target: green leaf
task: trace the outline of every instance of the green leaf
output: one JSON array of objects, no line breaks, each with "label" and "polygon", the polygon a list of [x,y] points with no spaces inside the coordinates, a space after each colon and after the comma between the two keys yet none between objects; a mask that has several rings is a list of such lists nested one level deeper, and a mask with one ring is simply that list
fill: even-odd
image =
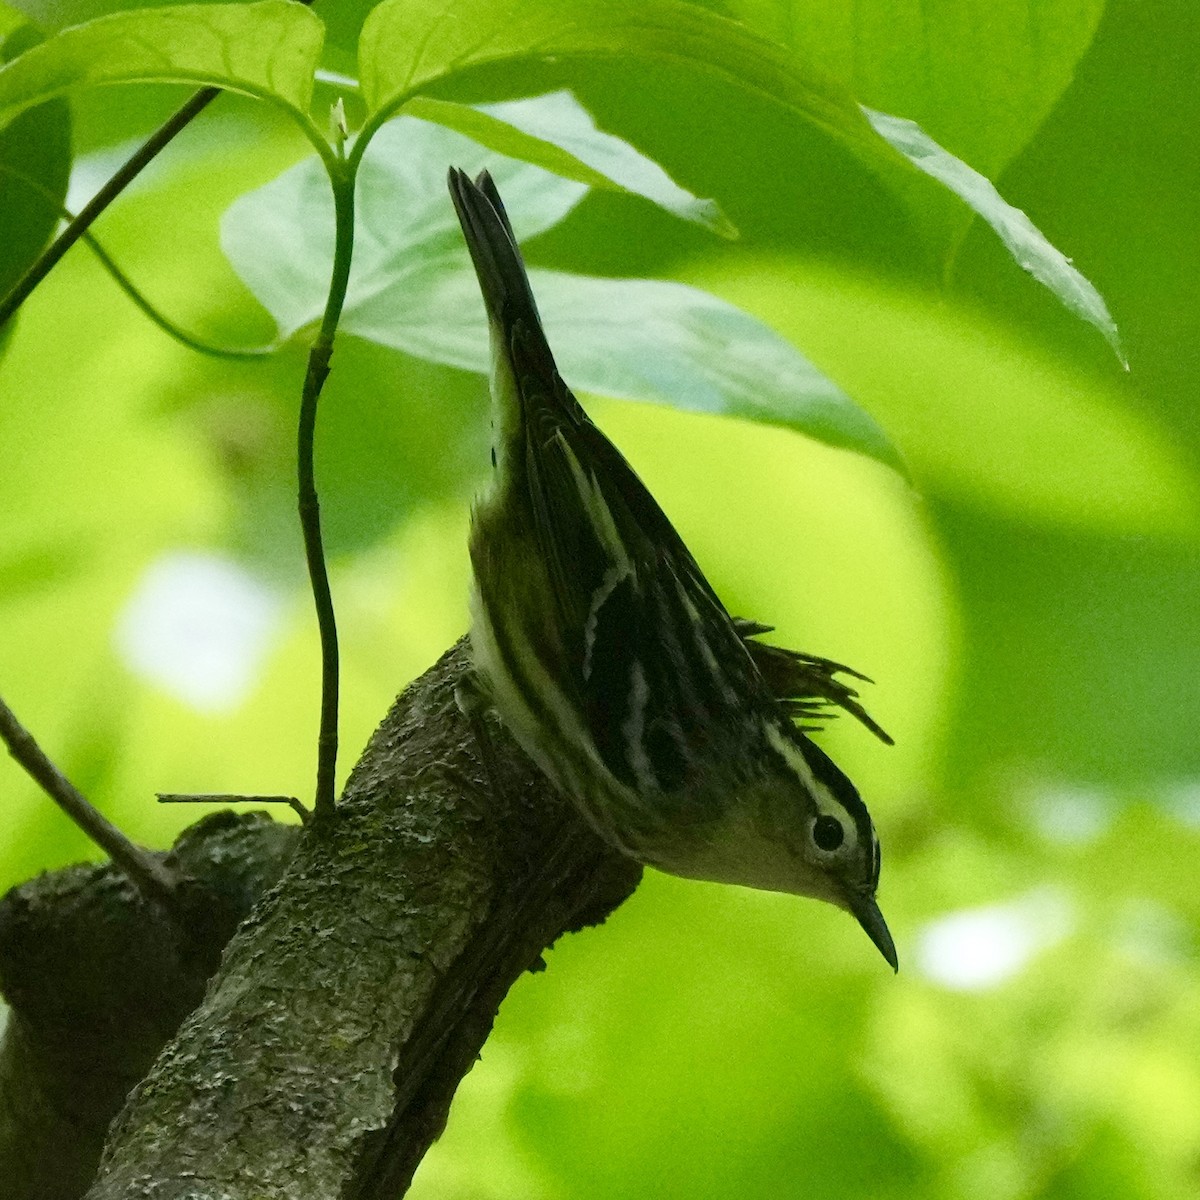
[{"label": "green leaf", "polygon": [[[60,219],[59,207],[65,198],[71,164],[71,120],[69,107],[63,100],[52,100],[25,112],[0,131],[0,213],[4,214],[4,237],[0,239],[0,297],[5,295],[42,252]],[[24,26],[5,39],[0,55],[7,61],[41,39],[31,26]]]},{"label": "green leaf", "polygon": [[913,122],[864,108],[874,128],[919,169],[944,184],[994,229],[1019,265],[1058,297],[1067,309],[1099,329],[1123,365],[1128,369],[1118,330],[1099,291],[1039,231],[1024,212],[1005,202],[990,181],[941,147]]},{"label": "green leaf", "polygon": [[699,199],[675,183],[658,164],[622,139],[598,129],[589,113],[570,92],[564,90],[540,96],[493,104],[472,106],[424,97],[415,98],[406,105],[407,113],[447,126],[500,153],[539,165],[554,173],[594,187],[639,195],[678,217],[702,225],[724,237],[737,237],[737,231],[713,200]]},{"label": "green leaf", "polygon": [[[377,301],[381,292],[408,287],[411,277],[427,275],[428,267],[461,246],[461,234],[446,188],[446,164],[453,163],[473,174],[487,166],[508,202],[512,224],[521,241],[555,226],[587,193],[585,185],[491,153],[459,133],[406,116],[385,125],[373,141],[357,175],[355,251],[342,324]],[[238,199],[227,211],[221,223],[221,246],[240,277],[275,319],[282,336],[289,336],[322,315],[329,283],[333,252],[333,207],[324,166],[312,156],[260,188]]]},{"label": "green leaf", "polygon": [[891,161],[890,152],[871,132],[848,92],[818,69],[738,23],[679,0],[532,0],[456,0],[432,6],[424,0],[384,0],[364,23],[359,52],[360,77],[369,111],[378,119],[447,76],[484,64],[526,59],[616,59],[679,64],[722,77],[740,87],[766,96],[845,142],[872,162]]},{"label": "green leaf", "polygon": [[271,100],[307,116],[315,70],[323,41],[323,25],[313,13],[290,0],[263,0],[253,4],[191,5],[116,13],[64,30],[0,70],[0,125],[27,108],[82,86],[144,82],[186,83],[217,86]]},{"label": "green leaf", "polygon": [[0,2],[0,38],[6,38],[26,23],[24,14],[5,2]]},{"label": "green leaf", "polygon": [[[679,283],[651,280],[595,278],[533,269],[531,281],[561,373],[572,388],[611,397],[664,404],[691,411],[733,416],[788,427],[829,445],[866,454],[897,468],[899,458],[878,425],[789,343],[757,319],[703,291]],[[383,292],[348,316],[347,330],[422,357],[486,374],[490,365],[487,327],[475,277],[463,250],[429,263],[408,289]]]},{"label": "green leaf", "polygon": [[1176,437],[1168,436],[1140,399],[1130,394],[1126,378],[1098,378],[1016,335],[1005,323],[972,309],[948,306],[939,294],[925,295],[883,280],[852,276],[813,262],[765,258],[697,273],[696,281],[763,318],[801,346],[850,393],[882,421],[899,446],[923,496],[962,502],[1030,528],[1068,529],[1083,537],[1195,539],[1200,528],[1200,481]]},{"label": "green leaf", "polygon": [[1104,9],[1104,0],[1005,0],[941,0],[935,5],[916,0],[861,0],[853,5],[822,0],[719,0],[722,8],[766,37],[817,62],[863,104],[912,117],[952,150],[994,179],[1030,139],[1071,82],[1077,65],[1090,45]]},{"label": "green leaf", "polygon": [[[781,424],[835,446],[857,450],[896,467],[899,459],[878,427],[789,344],[764,325],[717,298],[679,284],[641,280],[605,280],[534,271],[533,276],[550,339],[568,383],[580,390]],[[477,285],[445,187],[444,166],[450,161],[473,173],[486,165],[493,173],[520,241],[554,226],[581,200],[586,188],[529,164],[501,158],[455,133],[408,117],[383,126],[358,177],[358,244],[340,329],[427,360],[485,373],[489,370],[489,339]],[[222,244],[235,269],[287,334],[320,317],[332,259],[332,207],[322,167],[311,159],[233,204],[222,224]]]}]

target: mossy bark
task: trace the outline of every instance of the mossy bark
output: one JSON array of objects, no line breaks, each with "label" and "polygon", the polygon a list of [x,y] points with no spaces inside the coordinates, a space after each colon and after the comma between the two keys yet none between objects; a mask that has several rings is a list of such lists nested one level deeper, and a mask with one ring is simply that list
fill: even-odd
[{"label": "mossy bark", "polygon": [[[488,762],[454,698],[469,661],[461,642],[398,699],[355,768],[333,818],[304,827],[286,868],[232,937],[201,1001],[195,971],[180,970],[164,994],[133,1006],[153,1016],[154,1035],[141,1035],[120,1003],[108,1018],[111,1049],[141,1039],[142,1052],[112,1077],[112,1093],[137,1082],[112,1126],[88,1200],[267,1200],[393,1199],[403,1193],[427,1147],[442,1129],[455,1087],[479,1054],[503,995],[561,934],[600,921],[635,889],[641,869],[602,844],[498,726],[492,724]],[[25,1030],[41,1021],[41,1001],[17,999],[0,1065],[1,1124],[49,1123],[29,1098],[56,1092],[60,1065],[42,1064],[43,1084],[10,1089],[2,1070],[24,1055]],[[146,1074],[148,1043],[165,1040],[182,1017],[182,1024]],[[18,1140],[0,1130],[0,1177],[10,1178],[4,1159]],[[54,1198],[81,1195],[79,1167]],[[125,904],[143,907],[117,879]],[[69,1025],[72,1000],[62,996],[63,1016]],[[27,1189],[15,1197],[52,1195]]]}]

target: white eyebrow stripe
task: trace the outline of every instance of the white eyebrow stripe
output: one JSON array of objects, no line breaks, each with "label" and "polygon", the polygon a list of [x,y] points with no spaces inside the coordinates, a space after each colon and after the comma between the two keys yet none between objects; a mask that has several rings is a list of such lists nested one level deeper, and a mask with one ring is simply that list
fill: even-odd
[{"label": "white eyebrow stripe", "polygon": [[817,782],[807,761],[795,746],[772,724],[768,723],[766,729],[768,739],[773,749],[785,760],[789,767],[800,779],[806,789],[815,796],[817,792]]},{"label": "white eyebrow stripe", "polygon": [[766,729],[768,740],[772,748],[782,757],[812,798],[820,814],[834,816],[843,826],[846,846],[851,847],[857,846],[858,834],[854,818],[826,785],[817,780],[810,766],[798,748],[773,725],[768,723]]}]

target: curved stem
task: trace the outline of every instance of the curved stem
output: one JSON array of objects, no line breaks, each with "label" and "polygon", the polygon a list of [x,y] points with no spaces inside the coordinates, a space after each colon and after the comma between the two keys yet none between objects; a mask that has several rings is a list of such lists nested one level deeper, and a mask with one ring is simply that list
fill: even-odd
[{"label": "curved stem", "polygon": [[355,171],[345,159],[338,158],[329,163],[334,200],[336,227],[334,261],[330,287],[322,322],[310,352],[302,394],[298,433],[298,505],[307,562],[319,629],[322,659],[322,680],[317,773],[314,813],[317,818],[327,817],[334,811],[338,728],[339,657],[336,624],[321,533],[319,503],[315,482],[314,459],[315,427],[319,397],[330,369],[335,333],[347,292],[353,247]]},{"label": "curved stem", "polygon": [[369,115],[364,125],[357,133],[347,155],[347,161],[350,171],[356,172],[361,161],[373,138],[382,126],[402,113],[405,105],[419,93],[411,91],[407,91],[392,99],[390,103],[383,108]]},{"label": "curved stem", "polygon": [[[258,346],[248,347],[222,346],[207,342],[189,333],[157,308],[142,292],[90,231],[84,229],[79,239],[89,247],[117,285],[144,315],[170,337],[186,347],[208,356],[229,359],[249,359],[266,357],[278,351],[284,345],[282,340]],[[23,172],[1,163],[0,171],[18,181],[45,200],[46,204],[71,223],[76,219],[74,214],[54,196],[52,192],[38,181]]]},{"label": "curved stem", "polygon": [[388,108],[386,117],[383,112],[376,113],[369,117],[366,123],[357,133],[348,153],[348,161],[352,169],[356,171],[361,160],[374,136],[386,121],[394,117],[403,105],[399,104],[394,107]]},{"label": "curved stem", "polygon": [[82,239],[90,248],[118,286],[147,319],[173,340],[196,352],[210,357],[239,360],[263,358],[276,353],[284,344],[282,339],[256,346],[225,346],[208,342],[190,333],[153,305],[91,233],[85,233]]}]

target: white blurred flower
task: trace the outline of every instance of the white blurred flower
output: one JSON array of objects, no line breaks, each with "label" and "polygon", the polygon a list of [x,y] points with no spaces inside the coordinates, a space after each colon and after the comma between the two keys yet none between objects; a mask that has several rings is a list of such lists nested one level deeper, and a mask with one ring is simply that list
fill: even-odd
[{"label": "white blurred flower", "polygon": [[917,969],[930,980],[952,990],[983,990],[1000,984],[1019,973],[1037,953],[1064,939],[1073,924],[1072,906],[1061,893],[1041,888],[1007,904],[970,909],[948,914],[927,924],[918,935]]},{"label": "white blurred flower", "polygon": [[253,686],[281,617],[282,599],[273,589],[231,560],[209,553],[173,550],[149,565],[118,618],[114,635],[118,653],[131,672],[202,712],[217,713],[235,710]]},{"label": "white blurred flower", "polygon": [[1027,789],[1025,799],[1026,809],[1037,832],[1048,841],[1065,845],[1087,845],[1107,833],[1121,807],[1117,797],[1100,787],[1068,782],[1040,781]]}]

